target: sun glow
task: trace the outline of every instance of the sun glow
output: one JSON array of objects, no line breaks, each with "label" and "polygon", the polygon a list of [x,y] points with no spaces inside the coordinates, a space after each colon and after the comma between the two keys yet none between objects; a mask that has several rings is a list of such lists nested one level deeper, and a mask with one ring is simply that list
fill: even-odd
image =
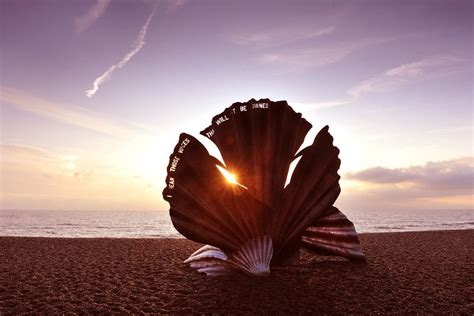
[{"label": "sun glow", "polygon": [[221,167],[216,165],[216,166],[218,169],[222,174],[228,182],[233,184],[240,185],[237,180],[237,176],[235,174],[231,173],[225,169]]}]

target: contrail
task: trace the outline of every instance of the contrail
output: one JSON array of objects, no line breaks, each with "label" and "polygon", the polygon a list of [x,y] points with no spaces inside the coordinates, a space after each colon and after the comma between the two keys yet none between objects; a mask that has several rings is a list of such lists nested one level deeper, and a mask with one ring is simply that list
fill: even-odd
[{"label": "contrail", "polygon": [[93,88],[89,90],[85,91],[86,95],[90,98],[98,91],[100,85],[109,79],[115,69],[121,68],[126,65],[133,56],[140,51],[145,44],[144,40],[147,30],[152,19],[157,9],[157,3],[154,7],[153,11],[147,19],[136,39],[135,44],[131,51],[126,54],[118,63],[111,66],[100,76],[93,81]]}]

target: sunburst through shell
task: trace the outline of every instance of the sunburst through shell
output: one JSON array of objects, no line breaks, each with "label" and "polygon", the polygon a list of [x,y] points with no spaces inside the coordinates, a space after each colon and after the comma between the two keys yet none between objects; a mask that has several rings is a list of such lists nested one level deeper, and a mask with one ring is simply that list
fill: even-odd
[{"label": "sunburst through shell", "polygon": [[[174,226],[182,234],[189,239],[206,245],[191,255],[185,262],[200,272],[210,275],[220,275],[238,271],[253,275],[268,275],[272,265],[287,265],[297,259],[301,246],[315,253],[335,255],[356,260],[365,260],[354,226],[338,209],[333,206],[340,192],[338,169],[340,165],[339,150],[335,147],[327,126],[320,131],[311,145],[297,152],[312,125],[289,106],[286,101],[273,102],[268,99],[252,100],[245,103],[235,103],[212,119],[212,124],[200,133],[215,143],[223,157],[223,163],[209,154],[205,147],[193,136],[183,133],[170,157],[167,169],[166,187],[163,192],[163,198],[170,203],[170,215]],[[300,156],[287,187],[285,185],[291,162]]]}]

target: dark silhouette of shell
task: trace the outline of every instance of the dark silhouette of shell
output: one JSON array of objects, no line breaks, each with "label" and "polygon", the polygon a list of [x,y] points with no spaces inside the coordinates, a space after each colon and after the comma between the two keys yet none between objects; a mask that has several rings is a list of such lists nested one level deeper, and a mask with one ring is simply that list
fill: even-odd
[{"label": "dark silhouette of shell", "polygon": [[[327,126],[320,131],[312,144],[297,153],[312,125],[288,105],[286,101],[273,102],[267,99],[256,100],[252,99],[246,103],[235,103],[212,119],[212,124],[200,133],[215,143],[221,153],[225,165],[210,155],[204,146],[195,138],[187,134],[181,134],[178,143],[170,157],[166,181],[167,186],[163,192],[164,199],[170,203],[170,215],[175,228],[189,239],[208,245],[198,250],[186,260],[193,268],[210,275],[219,275],[238,270],[252,275],[267,275],[271,265],[288,264],[296,258],[302,246],[319,253],[343,256],[350,259],[365,260],[353,225],[333,204],[340,193],[338,169],[340,165],[339,150],[335,147]],[[238,184],[229,183],[216,166],[238,175]],[[291,162],[300,156],[289,184],[285,185]]]}]

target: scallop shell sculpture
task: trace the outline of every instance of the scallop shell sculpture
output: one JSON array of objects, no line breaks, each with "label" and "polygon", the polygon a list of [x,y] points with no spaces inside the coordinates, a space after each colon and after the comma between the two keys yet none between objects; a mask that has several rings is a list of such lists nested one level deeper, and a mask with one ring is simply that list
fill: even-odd
[{"label": "scallop shell sculpture", "polygon": [[[253,275],[268,275],[271,266],[291,264],[298,257],[301,246],[317,254],[335,255],[356,260],[365,260],[354,226],[338,209],[333,206],[340,192],[338,169],[340,165],[339,150],[335,147],[327,126],[318,133],[311,145],[297,152],[312,125],[284,101],[273,102],[268,99],[252,100],[245,103],[235,103],[212,119],[212,124],[200,133],[216,144],[223,158],[223,163],[209,154],[205,147],[193,136],[183,133],[170,157],[167,169],[166,187],[163,192],[163,198],[170,203],[170,214],[174,227],[188,239],[207,245],[194,252],[185,262],[193,268],[208,275],[222,275],[238,271]],[[299,158],[288,185],[285,185],[291,162]],[[227,180],[225,174],[235,174],[237,179]]]}]

